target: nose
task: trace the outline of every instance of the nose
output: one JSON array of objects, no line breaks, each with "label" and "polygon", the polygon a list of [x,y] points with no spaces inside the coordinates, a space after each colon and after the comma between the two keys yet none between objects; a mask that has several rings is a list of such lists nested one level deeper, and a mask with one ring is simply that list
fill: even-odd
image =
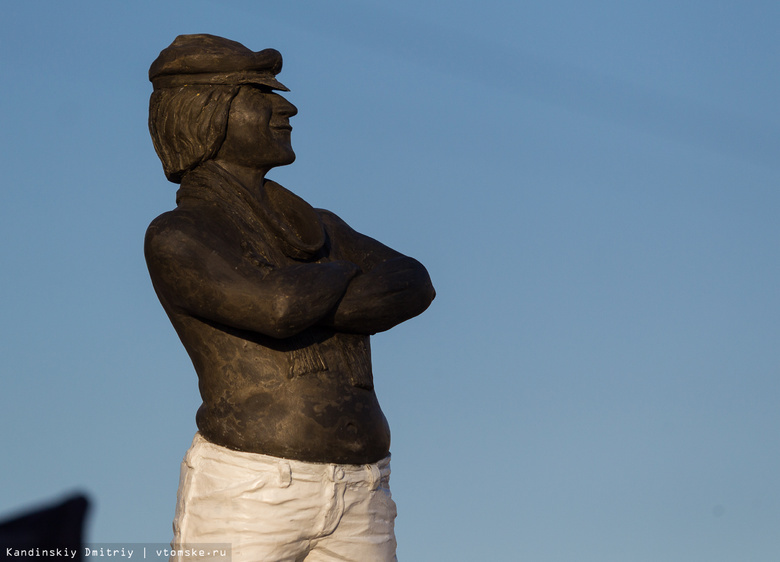
[{"label": "nose", "polygon": [[283,97],[278,95],[279,104],[277,110],[278,114],[288,118],[295,116],[298,112],[297,107]]}]

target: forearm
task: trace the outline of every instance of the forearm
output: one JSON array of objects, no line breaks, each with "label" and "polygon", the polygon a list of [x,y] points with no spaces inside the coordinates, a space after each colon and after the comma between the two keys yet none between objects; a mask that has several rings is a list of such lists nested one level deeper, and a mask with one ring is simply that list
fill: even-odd
[{"label": "forearm", "polygon": [[239,275],[234,271],[223,270],[220,275],[207,275],[202,271],[188,271],[179,270],[174,283],[164,279],[155,284],[159,295],[175,308],[189,315],[233,328],[255,332],[278,338],[289,337],[317,323],[335,307],[344,294],[350,280],[357,272],[356,266],[347,262],[332,262],[327,264],[305,264],[277,269],[260,278]]},{"label": "forearm", "polygon": [[332,311],[344,294],[349,282],[357,273],[357,267],[347,262],[332,262],[325,264],[304,264],[277,270],[269,275],[269,288],[264,291],[269,295],[262,299],[267,312],[264,319],[266,326],[264,333],[278,337],[289,337],[315,324]]},{"label": "forearm", "polygon": [[381,263],[368,272],[358,275],[352,280],[337,307],[320,323],[339,330],[367,334],[371,334],[387,330],[402,322],[420,314],[429,306],[435,295],[430,278],[424,266],[412,258],[400,256]]}]

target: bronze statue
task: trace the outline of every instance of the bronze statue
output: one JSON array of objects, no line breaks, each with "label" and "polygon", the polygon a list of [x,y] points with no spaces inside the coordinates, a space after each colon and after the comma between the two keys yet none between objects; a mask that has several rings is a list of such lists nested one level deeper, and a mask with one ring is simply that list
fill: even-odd
[{"label": "bronze statue", "polygon": [[[390,432],[374,391],[369,338],[425,311],[435,294],[427,271],[419,262],[353,230],[333,212],[315,208],[265,175],[271,168],[294,162],[289,120],[298,109],[275,91],[288,91],[276,78],[282,67],[282,56],[272,48],[257,52],[224,38],[204,34],[179,36],[153,63],[149,73],[154,89],[150,103],[149,128],[168,180],[179,184],[176,209],[154,219],[147,232],[144,251],[154,288],[195,367],[203,402],[196,415],[198,434],[183,464],[173,543],[232,542],[234,560],[394,560],[395,540],[391,532],[396,511],[388,490]],[[300,496],[324,498],[318,507],[294,503]],[[349,500],[351,492],[362,487],[371,498]],[[325,492],[304,488],[316,480]],[[286,527],[278,528],[282,520],[295,521]],[[227,506],[250,501],[232,510]]]}]

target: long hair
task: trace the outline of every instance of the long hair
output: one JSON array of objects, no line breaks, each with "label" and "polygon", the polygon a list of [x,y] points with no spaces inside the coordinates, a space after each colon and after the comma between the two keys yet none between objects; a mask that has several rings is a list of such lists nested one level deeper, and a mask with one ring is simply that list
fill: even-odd
[{"label": "long hair", "polygon": [[153,92],[150,99],[149,120],[149,128],[155,149],[162,163],[167,180],[180,184],[184,175],[201,163],[214,157],[219,150],[226,135],[229,111],[233,99],[238,93],[240,86],[212,85],[194,85],[169,88],[163,88]]}]

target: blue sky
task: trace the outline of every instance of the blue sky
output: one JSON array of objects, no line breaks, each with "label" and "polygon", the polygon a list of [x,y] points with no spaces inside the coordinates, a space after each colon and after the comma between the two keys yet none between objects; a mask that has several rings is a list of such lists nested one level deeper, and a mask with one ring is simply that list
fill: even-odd
[{"label": "blue sky", "polygon": [[297,162],[268,174],[318,207],[330,208],[356,228],[425,263],[439,295],[426,314],[372,339],[377,390],[393,432],[393,494],[399,506],[399,557],[406,561],[479,560],[682,562],[774,559],[780,550],[780,410],[780,266],[779,5],[775,2],[616,2],[377,1],[287,2],[212,1],[58,2],[32,1],[9,4],[0,23],[3,180],[0,209],[0,371],[3,377],[0,515],[79,489],[94,500],[88,530],[90,542],[168,542],[180,461],[192,437],[198,400],[194,371],[151,288],[142,255],[143,232],[151,219],[174,206],[175,186],[166,182],[147,132],[148,65],[178,34],[206,32],[234,39],[256,50],[274,46],[284,54],[283,81],[300,112],[293,120]]}]

